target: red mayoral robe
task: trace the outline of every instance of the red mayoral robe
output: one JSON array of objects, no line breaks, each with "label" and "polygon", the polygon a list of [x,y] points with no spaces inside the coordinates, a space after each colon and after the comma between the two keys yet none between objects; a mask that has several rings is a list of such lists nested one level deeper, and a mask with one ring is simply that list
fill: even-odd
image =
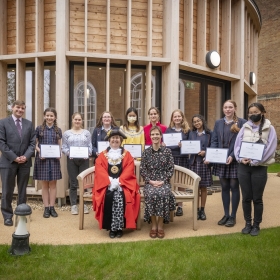
[{"label": "red mayoral robe", "polygon": [[[125,211],[124,216],[126,220],[126,228],[135,229],[140,205],[139,185],[137,184],[136,177],[134,173],[134,160],[130,154],[125,149],[124,152],[125,154],[122,160],[122,172],[119,178],[119,181],[124,193],[125,197]],[[108,161],[103,152],[98,157],[95,162],[95,173],[93,193],[93,208],[95,212],[95,217],[99,222],[99,226],[102,230],[103,217],[104,213],[104,203],[105,195],[108,185],[110,184],[108,172]]]}]

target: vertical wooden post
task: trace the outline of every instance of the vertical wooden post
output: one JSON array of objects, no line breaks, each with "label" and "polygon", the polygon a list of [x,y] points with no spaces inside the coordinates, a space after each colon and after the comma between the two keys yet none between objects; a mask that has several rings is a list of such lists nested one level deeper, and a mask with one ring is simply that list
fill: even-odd
[{"label": "vertical wooden post", "polygon": [[7,54],[7,0],[3,0],[1,1],[0,2],[0,32],[1,36],[0,47],[0,55],[4,55]]},{"label": "vertical wooden post", "polygon": [[163,123],[167,123],[173,110],[178,107],[178,94],[179,80],[178,76],[179,70],[179,9],[179,1],[175,0],[164,0],[164,28],[165,32],[164,37],[164,57],[170,58],[171,62],[167,65],[163,65],[162,82],[162,111],[161,109],[162,121]]},{"label": "vertical wooden post", "polygon": [[131,107],[131,96],[130,92],[131,80],[131,60],[128,60],[126,66],[126,83],[125,87],[126,85],[125,96],[125,101],[126,109],[130,107]]},{"label": "vertical wooden post", "polygon": [[210,3],[210,50],[215,50],[219,53],[220,53],[219,46],[219,0],[211,0]]},{"label": "vertical wooden post", "polygon": [[184,61],[191,63],[192,63],[193,47],[193,0],[185,0],[184,3]]},{"label": "vertical wooden post", "polygon": [[87,109],[89,98],[87,91],[88,91],[87,86],[87,80],[88,82],[87,73],[87,57],[85,57],[84,60],[84,128],[87,129],[88,125],[88,111]]},{"label": "vertical wooden post", "polygon": [[205,0],[201,0],[197,2],[197,64],[202,66],[206,66],[206,62],[205,58],[206,54],[206,19],[207,5],[207,1]]},{"label": "vertical wooden post", "polygon": [[[56,1],[56,90],[55,101],[58,116],[59,124],[60,128],[64,131],[70,128],[68,123],[69,117],[69,68],[68,62],[66,58],[66,53],[69,49],[69,1]],[[61,173],[67,175],[57,182],[57,198],[65,198],[65,193],[68,188],[68,180],[66,164],[66,157],[63,156],[61,160]]]},{"label": "vertical wooden post", "polygon": [[24,53],[25,51],[25,0],[16,0],[16,52],[17,54]]},{"label": "vertical wooden post", "polygon": [[44,50],[44,0],[36,0],[36,13],[35,18],[36,16],[36,22],[35,26],[36,30],[35,29],[36,37],[35,48],[36,52],[43,52]]},{"label": "vertical wooden post", "polygon": [[231,64],[231,0],[227,0],[222,2],[222,34],[221,55],[221,71],[228,72],[230,72]]},{"label": "vertical wooden post", "polygon": [[131,56],[131,23],[132,9],[131,11],[132,7],[132,3],[131,1],[133,0],[127,0],[127,55]]},{"label": "vertical wooden post", "polygon": [[106,92],[105,97],[106,102],[106,106],[105,110],[108,111],[109,111],[109,107],[110,95],[110,59],[107,59],[106,62],[106,90],[105,88]]}]

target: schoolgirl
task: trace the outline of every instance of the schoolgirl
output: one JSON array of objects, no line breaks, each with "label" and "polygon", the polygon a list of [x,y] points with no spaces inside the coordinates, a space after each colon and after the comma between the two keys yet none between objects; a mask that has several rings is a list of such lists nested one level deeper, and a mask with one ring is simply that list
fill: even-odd
[{"label": "schoolgirl", "polygon": [[44,207],[44,212],[43,217],[46,218],[53,217],[57,217],[58,215],[54,207],[56,196],[57,191],[56,186],[57,180],[62,179],[60,164],[60,158],[42,158],[40,149],[42,144],[52,144],[61,145],[62,131],[57,125],[57,111],[53,108],[47,108],[44,112],[44,119],[43,124],[36,128],[36,153],[34,169],[33,175],[33,179],[41,181],[42,187],[42,196]]},{"label": "schoolgirl", "polygon": [[199,183],[199,189],[201,196],[200,202],[198,196],[198,200],[197,219],[200,220],[206,220],[205,207],[207,196],[207,187],[210,187],[213,183],[210,165],[206,164],[205,165],[203,161],[205,156],[207,146],[209,148],[211,144],[211,140],[212,132],[208,128],[205,119],[202,115],[197,114],[192,117],[192,130],[189,134],[188,140],[196,140],[200,141],[201,151],[197,154],[191,154],[189,162],[189,169],[196,173],[201,177],[201,181]]},{"label": "schoolgirl", "polygon": [[[267,179],[267,166],[275,162],[275,152],[277,145],[277,136],[274,128],[269,120],[264,117],[266,112],[264,106],[260,103],[253,103],[248,108],[248,113],[249,121],[244,124],[237,136],[234,149],[236,159],[239,163],[238,168],[238,177],[241,188],[243,212],[245,221],[245,226],[242,230],[242,234],[249,234],[252,236],[258,236],[260,229],[259,225],[262,221],[263,209],[263,195]],[[263,154],[261,160],[258,160],[250,158],[240,158],[240,149],[243,141],[245,142],[260,143],[265,145]],[[252,222],[252,201],[253,203],[253,208],[254,212],[253,217],[253,225]]]}]

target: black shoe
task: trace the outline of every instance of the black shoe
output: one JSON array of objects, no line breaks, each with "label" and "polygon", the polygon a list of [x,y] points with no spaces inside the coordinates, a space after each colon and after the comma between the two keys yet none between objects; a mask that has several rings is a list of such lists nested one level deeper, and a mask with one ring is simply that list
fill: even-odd
[{"label": "black shoe", "polygon": [[8,218],[4,220],[4,225],[7,226],[13,226],[13,220],[10,218]]},{"label": "black shoe", "polygon": [[204,211],[205,210],[200,210],[200,219],[202,220],[206,220],[206,215]]},{"label": "black shoe", "polygon": [[121,238],[123,235],[123,231],[122,230],[118,230],[116,234],[117,239],[118,238]]},{"label": "black shoe", "polygon": [[230,216],[225,224],[226,227],[233,227],[236,223],[236,218]]},{"label": "black shoe", "polygon": [[43,216],[45,218],[49,218],[50,216],[50,211],[49,207],[45,207],[44,213]]},{"label": "black shoe", "polygon": [[50,215],[53,217],[58,217],[58,215],[54,208],[55,207],[50,207]]},{"label": "black shoe", "polygon": [[111,231],[110,229],[109,234],[110,239],[111,238],[115,238],[117,234],[117,231]]},{"label": "black shoe", "polygon": [[219,222],[218,220],[218,225],[225,225],[229,218],[230,217],[224,216],[223,217]]},{"label": "black shoe", "polygon": [[197,213],[197,220],[200,220],[201,216],[200,218],[200,210],[198,210]]},{"label": "black shoe", "polygon": [[176,212],[176,216],[183,216],[183,211],[182,207],[178,206]]},{"label": "black shoe", "polygon": [[246,223],[244,228],[243,228],[241,232],[244,234],[249,234],[250,233],[252,229],[252,225],[250,224],[248,224]]},{"label": "black shoe", "polygon": [[250,235],[253,236],[258,236],[260,231],[260,227],[258,226],[253,225],[252,230],[251,228]]}]

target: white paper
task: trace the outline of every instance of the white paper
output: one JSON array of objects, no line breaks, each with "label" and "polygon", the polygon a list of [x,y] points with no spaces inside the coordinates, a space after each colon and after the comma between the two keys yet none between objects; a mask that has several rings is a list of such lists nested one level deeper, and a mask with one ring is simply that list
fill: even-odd
[{"label": "white paper", "polygon": [[241,146],[239,154],[239,157],[244,158],[252,159],[257,160],[261,160],[263,155],[263,150],[264,152],[265,145],[260,143],[245,142],[241,142]]},{"label": "white paper", "polygon": [[127,150],[128,151],[129,151],[133,158],[141,158],[142,154],[142,145],[140,144],[124,144],[123,148]]},{"label": "white paper", "polygon": [[151,145],[145,145],[145,149],[149,148]]},{"label": "white paper", "polygon": [[184,140],[182,141],[181,142],[181,154],[198,154],[201,150],[201,142],[198,140]]},{"label": "white paper", "polygon": [[89,152],[88,147],[80,147],[70,146],[70,149],[69,158],[88,158],[89,156]]},{"label": "white paper", "polygon": [[98,141],[97,143],[98,149],[98,153],[100,153],[105,150],[106,150],[109,145],[109,141]]},{"label": "white paper", "polygon": [[206,154],[205,161],[211,162],[214,163],[226,164],[228,156],[228,149],[222,148],[207,148],[206,150]]},{"label": "white paper", "polygon": [[170,146],[178,146],[178,144],[182,139],[182,134],[180,133],[165,133],[167,134],[163,134],[163,141],[167,147]]},{"label": "white paper", "polygon": [[40,157],[43,158],[60,158],[61,156],[60,150],[60,146],[59,145],[55,145],[41,144],[40,147]]}]

